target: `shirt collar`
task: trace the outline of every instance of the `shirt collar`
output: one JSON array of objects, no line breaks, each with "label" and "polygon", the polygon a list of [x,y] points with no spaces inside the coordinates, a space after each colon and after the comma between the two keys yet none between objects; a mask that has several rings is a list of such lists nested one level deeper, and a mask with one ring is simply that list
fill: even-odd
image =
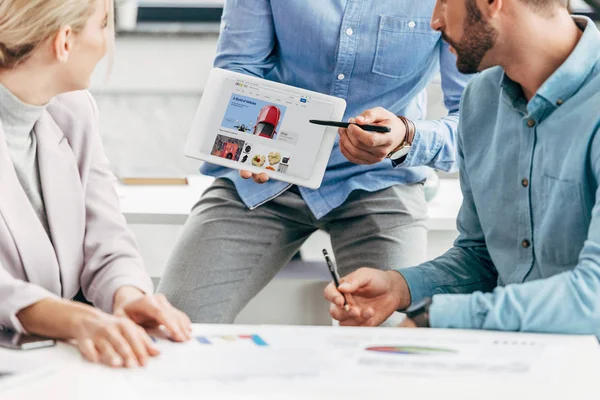
[{"label": "shirt collar", "polygon": [[583,30],[583,34],[574,50],[560,67],[544,82],[530,102],[529,108],[523,95],[521,86],[510,79],[507,74],[503,72],[500,84],[513,107],[521,109],[530,108],[535,103],[540,105],[541,101],[536,101],[536,97],[541,97],[554,107],[558,106],[574,95],[584,83],[600,58],[600,53],[598,49],[600,42],[600,32],[593,21],[586,17],[580,16],[573,16],[575,23]]},{"label": "shirt collar", "polygon": [[526,101],[524,97],[522,89],[520,85],[509,78],[507,74],[503,71],[500,84],[503,90],[502,91],[503,95],[510,103],[514,108],[520,109],[524,109],[526,106]]},{"label": "shirt collar", "polygon": [[600,57],[600,33],[594,22],[588,18],[579,16],[573,18],[578,26],[584,31],[576,47],[566,60],[544,83],[539,89],[537,94],[547,100],[550,104],[557,105],[565,101],[574,95],[582,86],[592,71]]}]

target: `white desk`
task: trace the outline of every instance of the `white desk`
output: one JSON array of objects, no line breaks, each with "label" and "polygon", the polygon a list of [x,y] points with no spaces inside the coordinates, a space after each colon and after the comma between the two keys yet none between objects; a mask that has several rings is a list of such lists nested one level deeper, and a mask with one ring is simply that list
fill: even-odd
[{"label": "white desk", "polygon": [[160,225],[183,225],[195,203],[199,200],[202,194],[213,182],[214,178],[208,176],[198,175],[188,177],[188,185],[147,185],[118,185],[117,190],[121,203],[121,208],[126,219],[129,224]]},{"label": "white desk", "polygon": [[[595,337],[521,334],[514,333],[386,328],[279,327],[228,325],[196,325],[193,332],[209,342],[207,346],[196,339],[184,344],[158,342],[162,355],[152,360],[144,369],[118,370],[90,364],[82,360],[75,348],[62,344],[55,348],[21,352],[0,349],[0,370],[33,371],[31,375],[18,375],[0,380],[0,400],[54,399],[67,400],[95,399],[160,400],[171,399],[377,399],[512,400],[551,399],[598,400],[600,396],[597,373],[600,368],[600,349]],[[396,352],[372,352],[379,346],[400,347]],[[264,346],[238,336],[257,334]]]}]

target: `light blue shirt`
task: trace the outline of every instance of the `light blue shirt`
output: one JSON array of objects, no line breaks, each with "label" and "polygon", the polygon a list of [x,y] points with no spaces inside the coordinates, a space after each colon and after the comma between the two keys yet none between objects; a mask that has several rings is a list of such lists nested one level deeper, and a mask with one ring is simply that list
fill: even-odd
[{"label": "light blue shirt", "polygon": [[575,50],[564,63],[539,89],[528,103],[523,96],[521,87],[506,76],[501,68],[493,68],[474,78],[465,91],[462,108],[458,137],[458,154],[461,184],[464,200],[458,219],[459,236],[453,248],[436,260],[401,272],[408,282],[413,302],[434,294],[430,312],[431,327],[583,334],[594,334],[600,338],[600,106],[600,33],[591,20],[578,18],[577,22],[585,31]]},{"label": "light blue shirt", "polygon": [[[317,190],[300,188],[301,194],[317,219],[343,203],[353,190],[377,191],[398,184],[408,184],[423,181],[427,175],[424,165],[450,171],[455,163],[455,140],[460,98],[468,78],[457,71],[454,57],[441,39],[440,33],[433,31],[429,25],[435,0],[228,0],[225,4],[215,66],[343,98],[348,102],[345,118],[357,116],[367,109],[380,106],[416,121],[417,131],[411,151],[405,161],[394,169],[389,160],[370,166],[360,166],[351,163],[342,155],[336,141],[321,188]],[[205,163],[201,170],[205,174],[232,179],[245,205],[254,208],[280,194],[290,186],[285,182],[271,181],[263,185],[239,178],[238,172]],[[425,87],[440,70],[445,103],[450,115],[438,121],[425,121],[426,105]]]}]

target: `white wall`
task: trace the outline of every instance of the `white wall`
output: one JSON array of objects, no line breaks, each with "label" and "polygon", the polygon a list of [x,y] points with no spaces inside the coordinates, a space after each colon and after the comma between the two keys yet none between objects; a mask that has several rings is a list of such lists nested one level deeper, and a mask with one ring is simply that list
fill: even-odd
[{"label": "white wall", "polygon": [[95,72],[92,82],[92,90],[97,93],[102,91],[108,93],[134,93],[139,94],[146,93],[171,95],[175,93],[200,94],[204,87],[216,53],[217,39],[217,34],[179,35],[130,35],[117,37],[112,71],[107,82],[106,77],[107,70],[105,61]]}]

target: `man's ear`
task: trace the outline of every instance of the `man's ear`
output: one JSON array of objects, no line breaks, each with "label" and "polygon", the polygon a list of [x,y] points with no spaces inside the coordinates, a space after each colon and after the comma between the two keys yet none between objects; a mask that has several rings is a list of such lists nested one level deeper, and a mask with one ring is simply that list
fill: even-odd
[{"label": "man's ear", "polygon": [[479,0],[478,2],[482,13],[486,20],[490,20],[497,16],[502,9],[504,5],[504,0]]},{"label": "man's ear", "polygon": [[54,55],[59,62],[66,63],[68,62],[71,52],[73,48],[73,41],[74,37],[73,32],[70,26],[63,26],[57,33],[54,38],[52,42],[52,47]]}]

